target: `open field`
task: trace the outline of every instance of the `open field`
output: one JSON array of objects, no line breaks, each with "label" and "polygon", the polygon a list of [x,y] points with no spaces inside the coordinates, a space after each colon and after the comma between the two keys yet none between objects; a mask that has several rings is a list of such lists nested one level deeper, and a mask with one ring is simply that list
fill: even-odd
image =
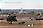
[{"label": "open field", "polygon": [[[16,24],[9,24],[5,21],[7,20],[4,20],[0,22],[0,28],[43,28],[43,21],[40,21],[37,25],[36,23],[33,27],[31,26],[27,26],[26,24],[26,26],[22,24],[20,24],[20,25],[15,23]],[[23,15],[18,16],[17,14],[17,18],[18,22],[17,23],[20,21],[20,22],[25,21],[27,21],[29,18],[29,15],[27,13],[25,16]],[[39,22],[37,21],[33,22],[35,23]],[[5,16],[4,19],[7,19],[5,17],[7,16]],[[30,16],[31,18],[32,16],[33,15]],[[28,24],[30,23],[25,23]],[[21,17],[20,18],[20,16],[21,16]],[[5,22],[6,22],[6,23],[5,24]]]},{"label": "open field", "polygon": [[32,27],[33,26],[28,26],[16,24],[12,24],[4,23],[0,23],[0,28],[43,28],[43,21],[40,21],[40,23],[35,25]]},{"label": "open field", "polygon": [[5,26],[0,26],[0,28],[43,28],[43,25],[35,25],[34,27],[30,27],[22,25],[7,25]]},{"label": "open field", "polygon": [[0,28],[26,28],[26,26],[22,25],[20,25],[10,24],[0,23]]}]

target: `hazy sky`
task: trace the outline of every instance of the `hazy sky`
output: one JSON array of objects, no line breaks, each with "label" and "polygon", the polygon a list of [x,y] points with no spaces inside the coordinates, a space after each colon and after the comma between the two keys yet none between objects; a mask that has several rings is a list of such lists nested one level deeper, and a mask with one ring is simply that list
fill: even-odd
[{"label": "hazy sky", "polygon": [[43,8],[43,0],[0,0],[0,8]]},{"label": "hazy sky", "polygon": [[[40,2],[40,0],[0,0],[0,2]],[[43,3],[43,0],[42,1]]]}]

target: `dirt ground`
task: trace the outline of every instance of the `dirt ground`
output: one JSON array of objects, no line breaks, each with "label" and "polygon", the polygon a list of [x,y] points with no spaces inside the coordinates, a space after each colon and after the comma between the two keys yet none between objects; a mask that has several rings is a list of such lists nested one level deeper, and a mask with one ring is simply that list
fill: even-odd
[{"label": "dirt ground", "polygon": [[0,28],[26,28],[26,26],[22,25],[10,24],[0,23]]},{"label": "dirt ground", "polygon": [[9,24],[4,22],[0,22],[0,28],[39,28],[43,28],[43,21],[41,20],[39,24],[35,24],[33,27],[31,26],[26,26],[22,24],[15,24],[17,23],[13,24]]},{"label": "dirt ground", "polygon": [[10,24],[4,23],[0,23],[0,28],[43,28],[43,23],[38,24],[33,26],[34,27],[27,26],[16,24]]}]

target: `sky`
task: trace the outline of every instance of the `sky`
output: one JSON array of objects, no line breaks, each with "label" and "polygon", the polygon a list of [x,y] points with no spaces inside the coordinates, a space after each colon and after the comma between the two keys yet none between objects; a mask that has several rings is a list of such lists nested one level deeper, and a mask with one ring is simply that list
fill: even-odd
[{"label": "sky", "polygon": [[40,2],[40,0],[0,0],[0,2]]},{"label": "sky", "polygon": [[10,9],[15,8],[43,8],[43,0],[0,0],[0,8],[12,8]]}]

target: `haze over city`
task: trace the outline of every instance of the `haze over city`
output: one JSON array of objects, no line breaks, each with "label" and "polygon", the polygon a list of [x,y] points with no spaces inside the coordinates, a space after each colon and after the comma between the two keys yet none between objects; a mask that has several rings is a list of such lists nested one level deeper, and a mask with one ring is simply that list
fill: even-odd
[{"label": "haze over city", "polygon": [[0,0],[0,8],[4,9],[8,8],[7,9],[11,8],[9,9],[18,8],[43,8],[43,0]]}]

